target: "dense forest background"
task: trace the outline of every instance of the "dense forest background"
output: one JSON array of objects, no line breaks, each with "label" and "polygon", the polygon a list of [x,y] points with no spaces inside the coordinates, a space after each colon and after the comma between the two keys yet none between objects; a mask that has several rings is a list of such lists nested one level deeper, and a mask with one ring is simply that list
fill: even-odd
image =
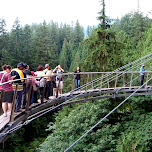
[{"label": "dense forest background", "polygon": [[[127,14],[119,20],[114,20],[114,24],[109,24],[111,19],[107,19],[102,15],[98,18],[102,20],[101,24],[97,27],[87,27],[87,36],[84,38],[84,29],[77,20],[76,25],[70,25],[54,23],[55,22],[48,23],[44,22],[39,24],[21,26],[17,18],[12,28],[8,33],[6,26],[6,21],[0,18],[0,64],[2,65],[6,63],[16,67],[17,63],[21,61],[29,64],[31,70],[36,70],[37,66],[49,63],[52,69],[58,64],[61,64],[63,68],[66,72],[75,70],[77,66],[81,66],[81,71],[111,71],[126,64],[151,52],[152,44],[152,20],[140,12],[136,12]],[[13,148],[16,151],[35,151],[36,147],[38,151],[47,151],[56,152],[63,151],[75,141],[91,127],[123,100],[123,98],[119,99],[104,99],[75,105],[71,107],[66,107],[61,111],[54,114],[48,114],[27,126],[17,134],[14,135],[8,140],[6,145],[10,143],[6,148],[6,151],[12,151]],[[152,96],[143,96],[141,97],[132,97],[120,108],[109,117],[101,124],[70,150],[72,151],[101,152],[148,152],[152,151]],[[103,24],[105,22],[105,18],[107,23]]]}]

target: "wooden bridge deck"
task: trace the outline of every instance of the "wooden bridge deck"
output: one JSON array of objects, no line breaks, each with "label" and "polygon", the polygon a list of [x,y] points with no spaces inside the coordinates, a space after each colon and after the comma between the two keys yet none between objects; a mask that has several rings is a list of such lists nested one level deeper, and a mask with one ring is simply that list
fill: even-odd
[{"label": "wooden bridge deck", "polygon": [[[24,110],[21,112],[15,113],[14,118],[14,122],[10,123],[10,116],[4,117],[2,114],[0,117],[0,134],[8,131],[13,128],[17,125],[24,122],[28,119],[30,119],[40,114],[41,114],[46,110],[56,106],[58,104],[63,103],[62,106],[66,106],[77,103],[80,103],[93,100],[105,98],[109,98],[124,97],[129,96],[132,92],[136,91],[139,87],[140,86],[132,86],[131,88],[129,87],[122,87],[110,88],[94,89],[71,92],[66,93],[61,95],[60,94],[58,98],[53,97],[55,96],[48,97],[51,99],[49,100],[44,100],[44,103],[40,103],[40,100],[38,100],[38,103],[34,103],[34,104],[30,106],[28,111]],[[147,86],[147,87],[139,89],[137,93],[134,94],[134,96],[147,95],[152,95],[152,86]],[[0,142],[5,141],[10,135],[5,136],[7,137],[0,137]],[[68,101],[70,99],[76,96],[77,96],[76,98],[71,101]],[[67,101],[67,102],[64,103],[64,101]]]}]

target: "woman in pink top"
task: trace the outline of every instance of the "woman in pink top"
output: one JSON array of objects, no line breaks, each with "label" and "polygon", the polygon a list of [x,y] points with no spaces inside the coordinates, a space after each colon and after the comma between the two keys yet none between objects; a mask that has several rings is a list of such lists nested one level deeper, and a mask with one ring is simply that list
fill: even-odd
[{"label": "woman in pink top", "polygon": [[31,71],[32,77],[33,77],[32,80],[32,85],[33,87],[31,100],[31,104],[36,103],[37,103],[37,84],[40,84],[41,82],[36,80],[35,76],[38,76],[33,72],[35,71]]},{"label": "woman in pink top", "polygon": [[13,92],[12,83],[8,83],[3,85],[2,84],[11,80],[12,80],[10,73],[12,68],[11,67],[10,65],[5,65],[3,66],[2,67],[3,71],[1,72],[0,73],[0,89],[4,89],[5,91],[4,97],[2,102],[2,106],[4,113],[3,115],[6,117],[7,117],[7,107],[8,105],[8,109],[10,113],[12,109],[13,93],[14,94]]}]

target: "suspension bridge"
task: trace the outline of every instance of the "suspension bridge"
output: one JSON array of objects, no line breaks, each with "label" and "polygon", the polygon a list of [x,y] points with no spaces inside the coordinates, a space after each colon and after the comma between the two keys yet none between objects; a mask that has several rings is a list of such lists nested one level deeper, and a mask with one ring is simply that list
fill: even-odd
[{"label": "suspension bridge", "polygon": [[[116,108],[117,108],[132,96],[139,96],[152,95],[152,88],[151,84],[152,74],[150,61],[152,60],[152,53],[151,53],[117,69],[113,71],[109,72],[81,72],[81,87],[77,89],[73,89],[74,87],[74,73],[66,73],[62,74],[64,78],[64,93],[58,96],[58,87],[57,89],[56,96],[50,96],[48,101],[44,99],[45,89],[43,90],[43,94],[36,104],[30,106],[30,91],[27,95],[27,100],[26,109],[21,112],[15,113],[14,111],[15,105],[15,101],[18,85],[14,93],[14,97],[13,102],[12,111],[9,117],[3,117],[3,115],[0,116],[0,143],[5,141],[15,132],[23,126],[28,124],[39,117],[49,112],[56,110],[61,110],[62,107],[78,103],[82,103],[88,101],[93,101],[98,99],[109,98],[119,98],[125,99],[121,97],[128,97],[120,103]],[[139,70],[143,62],[147,66],[146,68],[144,84],[140,87],[140,74]],[[4,90],[1,90],[0,107],[0,111],[2,111],[2,101],[4,94]],[[77,143],[82,137],[77,140],[74,144],[69,147],[69,149]],[[29,85],[31,90],[32,83],[30,79],[31,84]],[[105,118],[111,114],[115,109],[111,113],[106,115]],[[91,131],[90,129],[84,136]],[[56,75],[51,75],[52,78]],[[5,83],[0,85],[7,84]]]}]

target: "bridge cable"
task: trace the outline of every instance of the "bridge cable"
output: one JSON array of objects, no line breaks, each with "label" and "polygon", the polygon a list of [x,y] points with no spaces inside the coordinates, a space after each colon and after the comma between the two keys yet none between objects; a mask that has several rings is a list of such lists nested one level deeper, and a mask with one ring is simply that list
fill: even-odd
[{"label": "bridge cable", "polygon": [[[39,112],[32,115],[30,117],[27,118],[30,118],[39,114],[38,114],[46,111],[46,112],[49,112],[50,110],[52,111],[53,110],[59,107],[61,107],[62,105],[65,104],[67,101],[64,102],[60,104],[57,107],[54,107],[54,109],[52,109],[52,107],[51,108],[48,108],[38,112]],[[131,81],[131,82],[138,78],[137,77]],[[80,95],[78,95],[78,98]],[[42,114],[42,115],[45,114],[45,113]],[[71,99],[70,100],[67,100],[70,101]],[[113,80],[110,80],[113,81]],[[129,82],[130,83],[130,82]],[[122,86],[123,87],[123,86]],[[73,98],[72,98],[73,99]],[[49,111],[48,111],[49,110]]]},{"label": "bridge cable", "polygon": [[[73,92],[78,89],[82,89],[85,88],[86,85],[88,86],[91,85],[92,83],[98,82],[99,80],[101,80],[101,78],[105,78],[105,77],[108,77],[109,75],[112,75],[114,73],[114,71],[110,72],[110,74],[103,75],[105,76],[100,77],[86,84],[85,84],[85,86],[84,85],[78,88],[73,90]],[[139,62],[139,63],[133,66],[137,66],[137,65],[139,66],[140,65],[143,63],[143,61]],[[152,57],[150,57],[144,61],[145,62],[149,61],[150,59],[152,59]],[[117,77],[119,74],[116,75],[112,77]],[[128,68],[128,70],[133,68],[132,67],[131,68]],[[106,80],[107,81],[110,79]],[[127,70],[124,70],[127,71]],[[116,70],[115,70],[116,71]],[[122,73],[123,73],[123,72]],[[125,73],[124,73],[125,74]],[[103,82],[102,82],[103,83]],[[84,86],[84,87],[83,86]]]},{"label": "bridge cable", "polygon": [[152,80],[152,78],[151,78],[136,90],[122,102],[111,111],[97,123],[92,127],[90,128],[92,129],[90,129],[83,135],[70,146],[63,152],[67,152],[69,150],[77,143],[91,131],[97,126],[110,115],[123,104],[131,97],[140,89],[147,83],[151,80]]},{"label": "bridge cable", "polygon": [[[45,110],[39,111],[39,112],[34,114],[29,117],[28,118],[28,119],[37,115],[40,113],[47,111],[45,112],[49,112],[51,110],[51,111],[55,109],[60,107],[67,102],[75,98],[74,96],[73,98],[66,101],[60,104],[52,109],[52,107],[47,109],[43,109]],[[80,94],[75,97],[78,97],[83,94]],[[111,80],[110,82],[114,80],[116,79]],[[95,87],[99,85],[101,84],[96,85]],[[133,78],[132,82],[134,80]],[[42,114],[42,115],[45,114],[45,113]],[[123,72],[122,71],[122,73],[123,73]],[[120,77],[120,76],[119,75],[119,77]],[[109,78],[109,80],[110,80],[110,79]],[[93,88],[94,88],[94,87],[93,86]],[[52,103],[52,100],[51,101]],[[32,120],[33,120],[33,119],[32,118]],[[30,119],[30,121],[31,121],[31,120]],[[48,110],[49,110],[49,111],[48,111]],[[41,115],[40,115],[40,116],[41,116]]]},{"label": "bridge cable", "polygon": [[[101,86],[107,85],[106,84],[107,81],[111,82],[116,79],[117,76],[117,78],[123,75],[123,73],[127,72],[127,70],[124,71],[121,72],[121,73],[111,77],[112,78],[110,78],[106,80],[101,83],[98,84],[91,88],[92,89],[102,84],[104,85]],[[83,93],[82,91],[81,93],[73,97],[66,101],[67,102],[76,98],[82,95]],[[138,64],[133,66],[133,67],[127,69],[130,70],[128,69],[133,69],[140,65],[141,63]],[[145,60],[145,62],[150,61],[148,60],[152,59],[152,57],[149,58]],[[102,83],[106,83],[104,84]],[[97,89],[99,89],[98,87]],[[121,74],[121,75],[120,76],[120,74]],[[111,81],[109,81],[109,80],[110,80]]]},{"label": "bridge cable", "polygon": [[[107,74],[102,78],[104,78],[110,75],[123,69],[141,60],[143,60],[143,59],[152,55],[152,53],[149,54],[136,60],[121,67],[111,72],[109,73],[111,74]],[[77,90],[77,89],[81,89],[85,87],[86,85],[91,84],[92,84],[92,82],[96,81],[94,80],[88,83],[89,84],[84,84],[84,85],[78,88],[73,90],[74,91],[70,91],[73,92]],[[101,80],[100,78],[102,77],[100,77],[96,79]],[[143,63],[143,61],[140,62]],[[144,62],[145,62],[145,61],[144,60]]]}]

